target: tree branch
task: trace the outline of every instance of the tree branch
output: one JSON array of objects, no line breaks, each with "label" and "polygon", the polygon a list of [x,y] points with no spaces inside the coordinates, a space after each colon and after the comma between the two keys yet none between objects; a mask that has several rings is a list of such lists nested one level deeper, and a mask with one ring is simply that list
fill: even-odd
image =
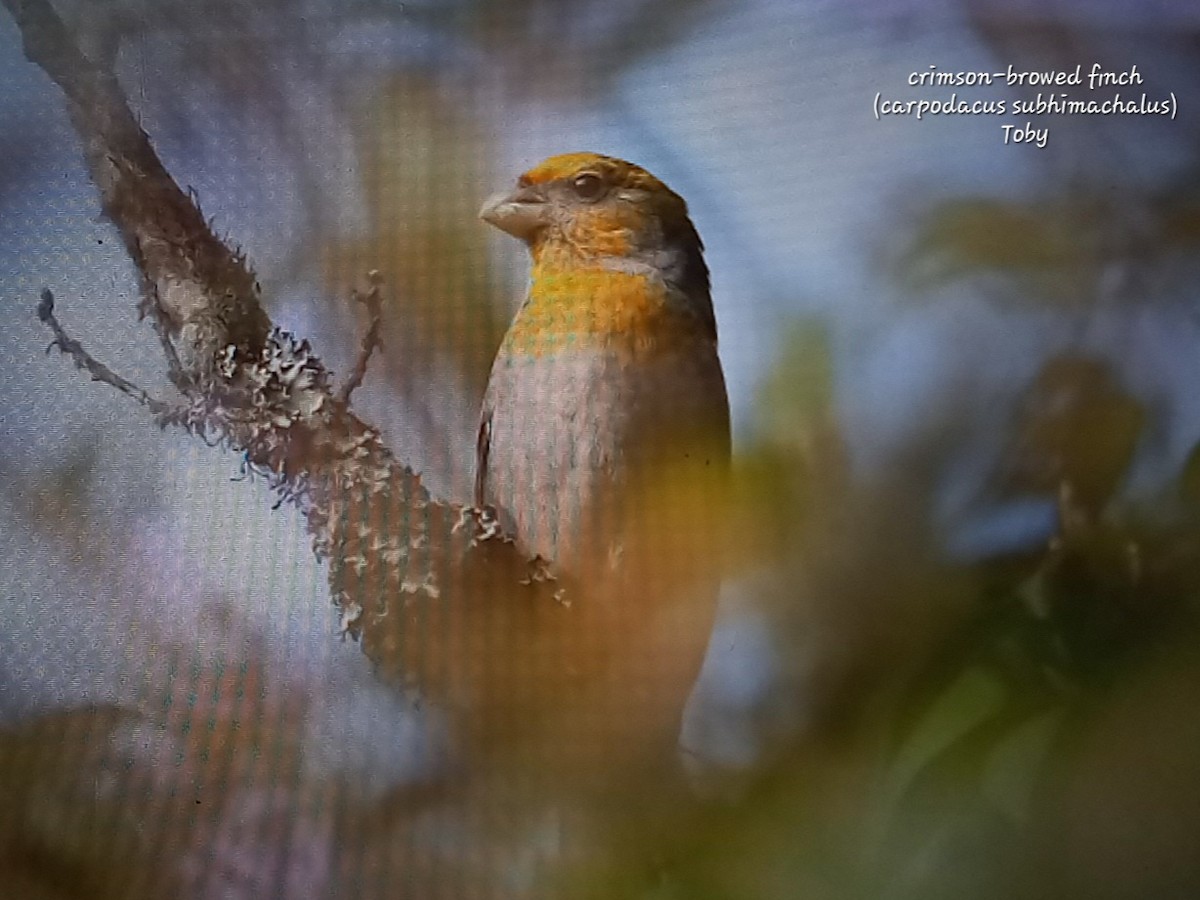
[{"label": "tree branch", "polygon": [[[171,380],[190,400],[188,426],[243,455],[251,468],[269,475],[275,488],[303,511],[318,556],[328,561],[331,594],[341,611],[345,632],[363,639],[364,648],[386,672],[406,680],[425,680],[406,665],[421,654],[404,652],[404,616],[397,611],[419,598],[442,608],[456,608],[483,583],[516,586],[526,567],[509,542],[491,539],[487,553],[480,553],[475,526],[462,528],[463,510],[432,499],[416,474],[393,457],[375,429],[350,412],[348,396],[360,379],[378,329],[369,328],[357,368],[340,392],[308,344],[272,327],[260,301],[260,288],[243,255],[217,239],[192,200],[170,177],[129,107],[115,76],[80,53],[62,22],[46,0],[2,0],[21,28],[26,56],[44,70],[62,90],[104,212],[118,230],[142,278],[141,312],[155,320]],[[58,327],[50,303],[42,302],[43,318],[55,333],[55,342],[94,377],[114,386],[169,418],[171,410],[95,361]]]},{"label": "tree branch", "polygon": [[340,402],[348,404],[354,390],[358,388],[364,379],[371,355],[381,345],[382,305],[381,289],[382,279],[378,272],[374,270],[368,274],[369,286],[365,294],[354,291],[351,300],[364,306],[368,316],[368,327],[362,339],[358,355],[350,375],[338,391],[337,398]]},{"label": "tree branch", "polygon": [[[328,562],[329,593],[341,612],[343,632],[361,640],[363,650],[387,679],[427,691],[448,711],[465,750],[523,759],[540,772],[580,767],[612,780],[627,766],[673,756],[682,712],[708,635],[708,621],[684,606],[689,575],[673,580],[649,542],[640,559],[598,585],[547,579],[479,512],[433,499],[416,474],[385,447],[378,431],[351,412],[348,397],[362,377],[375,341],[375,325],[368,328],[355,370],[340,390],[309,344],[273,327],[260,302],[260,288],[243,255],[216,238],[191,196],[173,182],[130,109],[115,76],[81,54],[47,0],[2,0],[22,29],[26,54],[61,87],[105,215],[114,223],[143,280],[139,310],[155,323],[170,380],[187,399],[176,411],[159,412],[159,424],[175,424],[242,455],[247,469],[267,476],[281,497],[302,510],[317,555]],[[102,379],[141,399],[135,388],[110,375]],[[95,376],[99,365],[72,351],[72,356]],[[65,335],[55,335],[63,349],[75,347]],[[670,543],[672,530],[665,527],[657,539]]]}]

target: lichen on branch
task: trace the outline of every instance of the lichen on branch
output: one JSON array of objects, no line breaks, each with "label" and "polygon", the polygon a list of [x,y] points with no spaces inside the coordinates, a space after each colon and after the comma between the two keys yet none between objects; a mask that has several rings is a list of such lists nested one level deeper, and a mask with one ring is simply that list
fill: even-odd
[{"label": "lichen on branch", "polygon": [[92,357],[58,324],[47,292],[43,318],[54,331],[54,344],[93,376],[149,405],[159,424],[181,426],[209,442],[242,454],[246,470],[267,477],[280,496],[303,511],[317,556],[328,562],[331,595],[341,611],[344,632],[364,638],[364,647],[383,668],[408,678],[401,660],[381,657],[406,641],[371,634],[372,627],[397,629],[403,617],[388,614],[407,599],[453,604],[462,599],[445,582],[465,585],[464,571],[475,567],[486,580],[517,583],[524,564],[508,542],[492,541],[498,549],[479,555],[472,518],[462,508],[433,499],[412,470],[392,455],[375,429],[352,412],[349,401],[377,341],[377,325],[364,339],[362,357],[340,389],[308,342],[273,327],[261,303],[261,289],[243,253],[217,238],[190,191],[181,190],[166,170],[132,111],[114,73],[81,54],[67,28],[45,0],[2,0],[21,30],[26,55],[61,88],[104,213],[117,229],[142,279],[139,311],[151,319],[163,340],[164,361],[172,381],[184,396],[176,405],[153,399]]}]

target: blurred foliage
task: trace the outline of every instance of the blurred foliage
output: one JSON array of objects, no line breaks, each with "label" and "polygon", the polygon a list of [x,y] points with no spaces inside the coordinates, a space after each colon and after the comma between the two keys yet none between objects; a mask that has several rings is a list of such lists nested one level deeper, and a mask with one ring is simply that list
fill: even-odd
[{"label": "blurred foliage", "polygon": [[[1200,695],[1200,492],[1196,449],[1177,473],[1162,473],[1158,490],[1132,498],[1123,490],[1145,439],[1169,411],[1152,407],[1124,384],[1118,362],[1077,347],[1064,348],[1044,361],[1015,405],[988,488],[989,501],[1038,496],[1057,502],[1058,528],[1046,545],[958,566],[975,587],[956,627],[932,644],[890,702],[871,707],[887,736],[874,760],[880,791],[858,809],[874,830],[844,836],[842,873],[826,881],[818,897],[1191,897],[1200,893],[1200,716],[1195,712]],[[945,288],[970,282],[1004,311],[1036,308],[1085,318],[1107,304],[1148,304],[1194,292],[1198,239],[1195,173],[1166,189],[1078,179],[1030,200],[968,196],[939,201],[917,216],[891,274],[914,300],[958,296]],[[1042,50],[1076,59],[1079,47],[1062,34]],[[1028,50],[1035,38],[1008,30],[1006,40]]]},{"label": "blurred foliage", "polygon": [[[655,887],[619,864],[599,896],[738,898],[790,897],[935,898],[1186,897],[1200,890],[1194,838],[1200,826],[1200,509],[1191,488],[1196,463],[1188,461],[1177,497],[1133,503],[1115,494],[1143,421],[1141,409],[1096,361],[1066,356],[1049,361],[1030,387],[1031,402],[1014,420],[1012,437],[1042,488],[1060,499],[1060,529],[1044,547],[1016,556],[953,565],[941,561],[927,513],[912,499],[928,492],[908,471],[867,489],[841,477],[827,482],[797,454],[797,466],[757,485],[752,496],[770,499],[767,519],[791,534],[773,543],[775,576],[758,581],[751,603],[766,611],[781,655],[774,686],[776,700],[808,709],[748,773],[728,773],[727,801],[709,803],[656,839],[670,867]],[[790,396],[769,381],[763,395],[780,407],[766,412],[768,437],[750,459],[808,417],[827,423],[827,407],[804,386]],[[801,329],[792,335],[794,350],[813,355],[821,384],[819,331]],[[822,484],[822,510],[807,520],[815,481]],[[803,370],[785,350],[775,374]],[[1065,390],[1066,402],[1047,399]]]},{"label": "blurred foliage", "polygon": [[481,46],[490,52],[489,62],[513,84],[546,98],[571,97],[582,91],[592,95],[610,89],[618,76],[654,54],[661,54],[688,35],[698,23],[729,8],[729,0],[549,0],[478,0],[430,7],[443,23],[452,21],[474,35]]},{"label": "blurred foliage", "polygon": [[764,435],[764,442],[781,449],[794,448],[800,454],[824,442],[816,433],[835,430],[834,418],[835,412],[833,357],[826,328],[820,321],[794,323],[780,338],[780,355],[771,368],[759,391],[758,403],[762,419],[760,427]]},{"label": "blurred foliage", "polygon": [[832,512],[826,502],[847,488],[846,450],[836,421],[833,361],[827,330],[821,321],[800,321],[788,327],[780,343],[780,353],[759,390],[758,403],[761,412],[752,449],[739,454],[737,474],[740,501],[735,508],[736,526],[730,530],[733,552],[730,564],[734,571],[761,565],[765,559],[775,559],[801,518],[819,521],[823,514]]},{"label": "blurred foliage", "polygon": [[1110,366],[1102,360],[1077,353],[1063,353],[1048,359],[1018,403],[1012,437],[1005,449],[997,485],[1002,493],[1055,495],[1069,490],[1072,502],[1093,514],[1098,513],[1116,492],[1132,462],[1147,418],[1143,404],[1120,386]]},{"label": "blurred foliage", "polygon": [[[666,51],[686,38],[696,25],[730,8],[730,0],[421,0],[401,3],[394,0],[203,0],[194,3],[183,0],[65,0],[56,5],[92,58],[110,65],[123,51],[144,64],[146,51],[161,53],[189,80],[214,90],[228,109],[254,113],[254,127],[267,128],[283,139],[283,149],[298,149],[308,141],[294,104],[286,102],[300,86],[335,85],[342,74],[361,77],[368,72],[345,66],[348,60],[369,61],[368,69],[396,74],[437,73],[445,83],[464,73],[474,81],[545,99],[571,100],[608,91],[619,76],[652,55]],[[357,45],[365,34],[374,38],[363,52]],[[187,100],[177,84],[171,103]],[[289,161],[303,165],[303,153]]]},{"label": "blurred foliage", "polygon": [[1026,201],[973,196],[942,200],[918,215],[915,227],[905,228],[906,240],[892,263],[897,282],[915,298],[925,298],[957,280],[991,274],[1009,279],[1013,289],[992,294],[997,302],[1019,306],[1041,306],[1066,310],[1086,310],[1098,301],[1111,298],[1137,304],[1195,275],[1191,263],[1200,247],[1200,200],[1190,177],[1168,190],[1091,191],[1083,187]]},{"label": "blurred foliage", "polygon": [[1096,209],[1089,210],[1073,204],[1022,203],[977,197],[951,199],[935,206],[916,224],[911,243],[897,263],[903,284],[916,293],[928,292],[964,275],[987,271],[1001,272],[1026,280],[1043,301],[1055,300],[1074,301],[1094,288],[1096,237],[1094,224],[1105,219]]},{"label": "blurred foliage", "polygon": [[[259,646],[254,636],[238,636],[228,609],[219,609],[220,628],[213,651],[169,645],[145,675],[147,688],[137,706],[87,706],[55,711],[0,733],[0,882],[7,897],[122,898],[205,896],[264,896],[297,879],[280,875],[281,833],[303,836],[309,820],[296,800],[312,789],[298,774],[298,736],[305,704],[295,691],[266,680]],[[294,819],[280,832],[285,814]]]},{"label": "blurred foliage", "polygon": [[[481,396],[488,367],[508,318],[507,297],[501,300],[487,261],[485,231],[475,216],[482,199],[463,187],[499,183],[478,148],[486,145],[468,109],[430,78],[396,76],[360,106],[353,118],[361,189],[367,221],[363,239],[346,241],[327,235],[322,254],[328,296],[346,298],[367,271],[376,270],[382,275],[391,304],[384,317],[384,346],[390,380],[397,389],[429,372],[438,358],[450,361],[455,372],[469,383],[471,396]],[[428,391],[428,384],[413,389]]]},{"label": "blurred foliage", "polygon": [[[139,826],[139,809],[113,782],[114,774],[121,771],[122,761],[109,745],[114,734],[135,724],[137,714],[114,707],[94,707],[60,712],[0,735],[0,793],[4,798],[4,811],[0,818],[0,881],[9,895],[32,898],[111,897],[149,897],[162,890],[173,894],[178,886],[151,877],[149,865],[159,851],[156,839]],[[149,893],[146,884],[158,880]]]}]

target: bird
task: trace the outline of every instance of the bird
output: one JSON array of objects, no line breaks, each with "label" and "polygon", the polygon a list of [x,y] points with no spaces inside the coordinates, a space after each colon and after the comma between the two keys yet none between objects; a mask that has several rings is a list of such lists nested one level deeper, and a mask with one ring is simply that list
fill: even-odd
[{"label": "bird", "polygon": [[585,670],[585,653],[591,653],[597,680],[609,686],[612,711],[639,740],[651,732],[675,740],[684,705],[700,668],[711,632],[721,578],[721,548],[731,464],[730,413],[704,248],[684,199],[646,169],[619,158],[588,152],[554,155],[520,175],[514,188],[492,196],[481,206],[480,219],[525,243],[531,260],[529,287],[495,355],[482,405],[476,450],[475,508],[491,512],[522,553],[601,596],[587,630],[591,648],[564,641],[556,652],[571,659],[573,672]]},{"label": "bird", "polygon": [[608,156],[584,152],[553,156],[521,175],[515,188],[487,199],[479,217],[526,243],[533,263],[529,289],[495,356],[483,402],[476,452],[475,504],[493,510],[524,552],[569,571],[590,558],[610,567],[620,564],[637,501],[656,495],[655,480],[683,478],[680,469],[717,489],[726,478],[730,459],[730,416],[703,245],[683,198],[639,165]]}]

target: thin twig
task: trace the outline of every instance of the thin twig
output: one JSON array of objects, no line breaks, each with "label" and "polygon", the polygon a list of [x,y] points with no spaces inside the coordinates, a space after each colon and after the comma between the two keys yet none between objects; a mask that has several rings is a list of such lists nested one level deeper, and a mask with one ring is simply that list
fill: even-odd
[{"label": "thin twig", "polygon": [[351,295],[353,301],[364,305],[367,309],[369,320],[367,329],[363,336],[354,366],[348,378],[337,392],[336,397],[341,403],[348,404],[352,393],[363,382],[369,361],[375,349],[381,346],[382,296],[381,288],[384,280],[376,269],[368,272],[369,287],[365,294],[355,291]]},{"label": "thin twig", "polygon": [[138,306],[139,319],[148,319],[159,341],[166,362],[168,378],[180,393],[189,397],[195,389],[195,381],[183,366],[171,336],[169,320],[157,300],[157,290],[153,283],[143,275],[142,280],[142,301]]},{"label": "thin twig", "polygon": [[90,355],[79,342],[69,336],[54,315],[54,298],[50,290],[46,289],[42,293],[37,309],[39,319],[51,329],[55,339],[47,348],[47,352],[56,348],[61,352],[71,357],[77,368],[88,372],[93,380],[108,384],[145,406],[157,416],[170,414],[175,411],[174,407],[149,395],[146,391],[116,373]]},{"label": "thin twig", "polygon": [[191,395],[195,388],[195,381],[184,368],[180,360],[169,332],[168,321],[164,315],[159,314],[150,316],[151,325],[159,341],[167,367],[167,375],[172,384],[185,396]]}]

